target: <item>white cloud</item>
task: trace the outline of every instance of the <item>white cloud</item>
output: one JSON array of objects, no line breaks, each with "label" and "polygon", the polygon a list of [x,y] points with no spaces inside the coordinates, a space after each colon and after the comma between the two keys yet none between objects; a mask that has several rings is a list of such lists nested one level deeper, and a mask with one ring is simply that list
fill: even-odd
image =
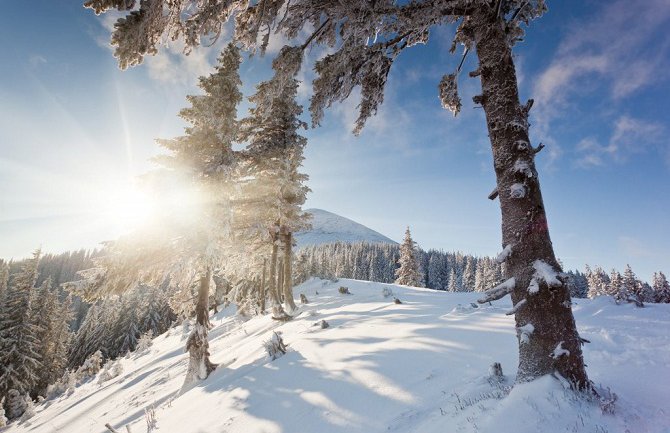
[{"label": "white cloud", "polygon": [[601,144],[593,137],[584,138],[577,144],[576,149],[579,156],[576,162],[577,166],[584,168],[604,165],[608,162],[624,162],[633,154],[647,151],[657,144],[661,143],[664,133],[664,128],[661,124],[633,118],[624,114],[614,121],[612,127],[612,133],[607,143]]},{"label": "white cloud", "polygon": [[[598,88],[606,88],[608,97],[614,103],[621,102],[643,88],[656,84],[669,76],[666,72],[670,67],[670,33],[664,30],[670,25],[670,5],[667,0],[647,0],[633,5],[626,0],[605,3],[595,14],[572,24],[549,65],[534,81],[533,92],[536,102],[533,114],[538,136],[546,142],[552,142],[551,125],[556,118],[563,115],[577,100]],[[621,146],[626,147],[636,135],[648,138],[657,127],[638,119],[634,126],[630,123],[632,119],[623,116],[615,121],[615,130],[609,142],[587,151],[583,149],[577,164],[583,167],[601,165],[610,157],[618,158],[630,152],[621,152]]]}]

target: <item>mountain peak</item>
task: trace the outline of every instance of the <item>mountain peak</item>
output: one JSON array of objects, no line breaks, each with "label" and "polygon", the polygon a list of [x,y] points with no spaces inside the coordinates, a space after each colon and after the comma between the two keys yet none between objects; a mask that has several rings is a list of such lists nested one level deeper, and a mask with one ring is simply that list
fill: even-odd
[{"label": "mountain peak", "polygon": [[295,237],[299,247],[337,242],[353,243],[357,242],[384,243],[396,244],[396,242],[385,236],[363,225],[352,220],[328,211],[320,209],[308,209],[304,211],[312,215],[312,229],[305,231],[296,233]]}]

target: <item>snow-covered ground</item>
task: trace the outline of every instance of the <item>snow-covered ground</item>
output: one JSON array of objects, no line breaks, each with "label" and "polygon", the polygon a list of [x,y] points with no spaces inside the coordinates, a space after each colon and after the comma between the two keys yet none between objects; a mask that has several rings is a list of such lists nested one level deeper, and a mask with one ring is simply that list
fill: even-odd
[{"label": "snow-covered ground", "polygon": [[[598,402],[586,401],[563,389],[558,380],[548,377],[509,389],[515,375],[517,353],[513,319],[503,313],[510,308],[508,297],[489,306],[471,307],[478,294],[456,294],[352,280],[332,282],[313,279],[296,288],[295,294],[305,293],[309,300],[292,322],[279,323],[266,316],[243,320],[230,308],[214,316],[210,335],[212,359],[222,364],[208,379],[180,393],[188,358],[183,349],[186,337],[180,326],[155,339],[149,353],[122,359],[124,373],[100,386],[95,378],[73,392],[37,407],[37,415],[23,424],[13,424],[7,431],[103,433],[108,422],[120,432],[146,432],[145,408],[154,406],[158,432],[209,433],[449,432],[611,432],[670,432],[670,305],[651,305],[640,309],[630,305],[616,306],[610,299],[576,300],[574,310],[581,335],[592,342],[584,347],[591,379],[619,395],[614,414],[603,413]],[[262,345],[271,338],[272,331],[280,332],[289,348],[288,354],[271,362]],[[501,361],[506,379],[499,383],[489,377],[489,365]],[[403,304],[382,295],[383,288],[391,289]],[[352,295],[340,295],[338,287],[347,285]],[[331,326],[322,330],[317,324],[325,319]]]},{"label": "snow-covered ground", "polygon": [[311,224],[312,226],[310,230],[296,233],[295,237],[299,247],[310,245],[317,245],[325,243],[341,242],[350,243],[363,241],[371,243],[385,243],[396,244],[396,242],[381,234],[365,226],[354,221],[336,214],[320,209],[307,209],[306,212],[312,214]]}]

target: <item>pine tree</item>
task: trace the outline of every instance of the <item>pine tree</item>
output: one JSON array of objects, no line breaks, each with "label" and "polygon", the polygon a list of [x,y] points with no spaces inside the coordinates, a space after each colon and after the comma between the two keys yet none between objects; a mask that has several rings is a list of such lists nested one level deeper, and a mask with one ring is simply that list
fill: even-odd
[{"label": "pine tree", "polygon": [[474,260],[470,255],[466,260],[465,268],[463,272],[462,281],[462,285],[466,291],[475,291],[476,281],[476,272]]},{"label": "pine tree", "polygon": [[308,140],[297,132],[302,128],[306,128],[306,124],[299,117],[302,113],[302,107],[296,102],[298,83],[294,76],[298,71],[294,63],[295,53],[289,49],[284,49],[273,63],[274,77],[258,85],[255,94],[248,99],[254,104],[248,117],[242,120],[241,133],[242,139],[248,141],[245,154],[248,172],[254,179],[246,183],[246,195],[255,198],[252,209],[246,209],[246,217],[251,225],[266,227],[271,245],[269,281],[275,282],[279,247],[283,249],[283,278],[275,288],[270,284],[276,309],[279,296],[283,296],[288,310],[296,309],[292,289],[292,270],[293,234],[297,231],[308,227],[308,215],[301,211],[309,189],[305,184],[308,175],[298,172],[304,159],[303,152]]},{"label": "pine tree", "polygon": [[667,279],[663,272],[653,273],[652,285],[653,291],[654,289],[655,302],[660,303],[670,303],[670,284]]},{"label": "pine tree", "polygon": [[585,273],[588,283],[588,297],[592,299],[599,296],[607,296],[609,293],[609,289],[610,279],[606,273],[601,267],[597,267],[593,271],[587,264]]},{"label": "pine tree", "polygon": [[412,240],[409,227],[407,227],[405,234],[404,240],[400,247],[400,257],[398,263],[399,267],[395,273],[396,278],[395,283],[398,284],[412,286],[417,286],[420,282],[421,277],[419,273],[416,250],[416,243]]},{"label": "pine tree", "polygon": [[12,287],[8,288],[7,293],[0,308],[0,397],[5,396],[12,389],[21,394],[31,391],[39,379],[38,372],[41,367],[39,340],[39,329],[32,320],[31,309],[32,292],[37,278],[37,268],[40,257],[40,250],[34,253],[32,258],[24,263],[20,271],[13,279]]},{"label": "pine tree", "polygon": [[636,276],[631,267],[627,264],[623,274],[621,285],[622,285],[619,298],[622,300],[627,300],[633,298],[642,301],[642,297],[640,295],[640,291],[638,287],[638,281]]},{"label": "pine tree", "polygon": [[447,289],[447,291],[452,292],[456,292],[460,291],[459,288],[457,280],[457,276],[454,268],[452,268],[450,272],[449,281]]},{"label": "pine tree", "polygon": [[609,285],[607,286],[606,293],[611,296],[617,301],[626,300],[628,296],[624,287],[623,276],[622,278],[621,274],[614,269],[611,270],[609,281]]}]

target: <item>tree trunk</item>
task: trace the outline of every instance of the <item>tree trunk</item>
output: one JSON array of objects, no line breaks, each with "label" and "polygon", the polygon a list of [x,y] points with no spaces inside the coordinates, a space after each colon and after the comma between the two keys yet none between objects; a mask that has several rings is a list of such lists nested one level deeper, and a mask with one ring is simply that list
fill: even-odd
[{"label": "tree trunk", "polygon": [[263,314],[265,310],[266,305],[266,290],[265,292],[266,284],[266,264],[267,260],[265,257],[263,260],[262,278],[261,279],[260,291],[259,295],[260,299],[260,312]]},{"label": "tree trunk", "polygon": [[297,308],[294,301],[292,279],[292,233],[290,231],[284,235],[284,262],[283,269],[284,279],[283,286],[284,300],[288,310],[293,311]]},{"label": "tree trunk", "polygon": [[209,358],[208,343],[207,335],[210,324],[208,316],[208,307],[209,291],[211,276],[211,270],[208,266],[205,273],[201,278],[198,293],[198,299],[196,307],[196,324],[187,341],[186,348],[189,353],[189,364],[184,385],[187,385],[197,380],[203,380],[207,378],[211,372],[215,370],[217,365],[211,362]]},{"label": "tree trunk", "polygon": [[[506,275],[509,284],[494,293],[489,293],[485,299],[497,299],[510,291],[514,308],[519,346],[519,363],[516,382],[531,381],[543,375],[557,372],[578,389],[590,388],[590,384],[584,366],[580,339],[575,325],[567,282],[555,257],[550,236],[534,158],[539,148],[531,147],[528,132],[528,112],[531,104],[520,106],[516,74],[511,51],[503,27],[503,20],[497,17],[494,9],[480,8],[472,14],[470,24],[473,32],[479,64],[478,72],[481,78],[482,95],[476,99],[484,108],[492,150],[502,217],[502,244],[504,249],[511,248],[511,254],[504,254]],[[542,268],[555,271],[557,279],[551,275],[537,270]]]},{"label": "tree trunk", "polygon": [[288,316],[282,307],[278,289],[277,286],[277,271],[278,245],[273,240],[269,274],[269,288],[272,304],[272,317],[278,320],[287,320]]},{"label": "tree trunk", "polygon": [[277,291],[280,302],[284,302],[284,265],[283,261],[279,261],[278,263],[277,282]]}]

